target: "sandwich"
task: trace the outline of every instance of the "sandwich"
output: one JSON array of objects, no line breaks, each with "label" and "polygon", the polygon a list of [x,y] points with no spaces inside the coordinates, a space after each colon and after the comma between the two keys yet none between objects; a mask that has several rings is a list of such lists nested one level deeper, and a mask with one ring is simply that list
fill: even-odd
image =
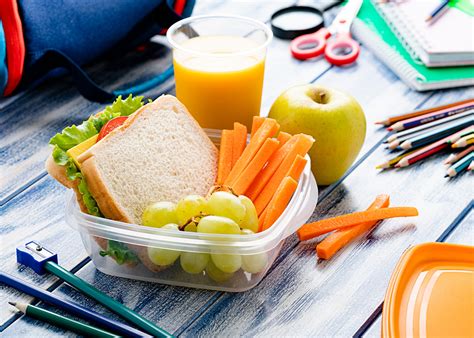
[{"label": "sandwich", "polygon": [[[144,105],[143,97],[118,98],[114,103],[77,126],[68,127],[53,137],[49,142],[54,148],[46,163],[47,172],[64,186],[74,190],[81,211],[96,216],[140,225],[143,211],[150,204],[159,201],[176,202],[183,197],[191,194],[206,195],[216,181],[218,150],[184,106],[173,96],[165,95]],[[156,271],[163,269],[151,262],[144,247],[129,245],[101,238],[95,238],[102,250],[101,254],[110,256],[120,264],[134,265],[141,261],[149,270]]]}]

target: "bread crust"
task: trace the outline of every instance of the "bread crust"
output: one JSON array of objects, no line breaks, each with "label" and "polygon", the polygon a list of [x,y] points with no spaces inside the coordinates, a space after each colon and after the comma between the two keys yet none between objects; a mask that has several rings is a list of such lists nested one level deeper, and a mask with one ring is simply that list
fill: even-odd
[{"label": "bread crust", "polygon": [[81,163],[81,171],[88,186],[90,192],[96,201],[101,212],[106,218],[127,223],[131,223],[131,220],[115,201],[112,197],[110,192],[104,183],[100,173],[96,165],[95,157],[91,156]]}]

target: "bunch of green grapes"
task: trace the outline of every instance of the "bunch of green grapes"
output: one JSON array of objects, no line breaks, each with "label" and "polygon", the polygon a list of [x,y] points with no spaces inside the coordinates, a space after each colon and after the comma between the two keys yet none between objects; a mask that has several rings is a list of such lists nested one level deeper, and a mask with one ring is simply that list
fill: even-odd
[{"label": "bunch of green grapes", "polygon": [[[146,207],[142,217],[142,225],[163,228],[172,231],[188,231],[211,234],[249,235],[255,233],[258,229],[258,216],[254,205],[248,197],[242,195],[238,196],[228,192],[218,191],[210,195],[207,199],[201,196],[195,195],[186,196],[175,204],[170,202],[158,202]],[[229,279],[237,271],[241,268],[248,273],[258,273],[264,270],[268,261],[267,254],[243,255],[216,253],[181,252],[157,248],[148,248],[149,259],[155,264],[162,266],[172,265],[179,258],[182,269],[191,274],[199,274],[205,271],[210,278],[217,282],[223,282]]]}]

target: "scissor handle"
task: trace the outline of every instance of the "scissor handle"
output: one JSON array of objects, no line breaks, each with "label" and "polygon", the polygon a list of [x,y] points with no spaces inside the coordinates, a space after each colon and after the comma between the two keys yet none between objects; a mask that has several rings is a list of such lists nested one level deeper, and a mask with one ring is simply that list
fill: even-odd
[{"label": "scissor handle", "polygon": [[[357,58],[360,52],[360,44],[351,37],[350,33],[345,32],[338,34],[332,39],[327,42],[325,50],[325,56],[328,61],[333,65],[340,66],[350,64],[354,62]],[[351,50],[346,54],[338,54],[337,51],[342,49]]]},{"label": "scissor handle", "polygon": [[[295,58],[300,60],[304,60],[321,55],[324,51],[326,46],[326,39],[330,36],[330,32],[325,28],[321,28],[321,29],[314,33],[303,35],[298,37],[293,40],[290,45],[290,49],[292,54]],[[306,49],[301,48],[306,45],[315,45],[314,47]]]}]

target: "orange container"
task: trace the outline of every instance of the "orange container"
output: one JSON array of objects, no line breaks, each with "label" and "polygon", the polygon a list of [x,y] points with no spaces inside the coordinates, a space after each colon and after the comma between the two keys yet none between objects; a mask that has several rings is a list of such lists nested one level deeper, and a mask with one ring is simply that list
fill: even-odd
[{"label": "orange container", "polygon": [[411,248],[403,254],[392,275],[385,297],[382,319],[382,337],[474,337],[474,247],[442,243],[424,243]]}]

